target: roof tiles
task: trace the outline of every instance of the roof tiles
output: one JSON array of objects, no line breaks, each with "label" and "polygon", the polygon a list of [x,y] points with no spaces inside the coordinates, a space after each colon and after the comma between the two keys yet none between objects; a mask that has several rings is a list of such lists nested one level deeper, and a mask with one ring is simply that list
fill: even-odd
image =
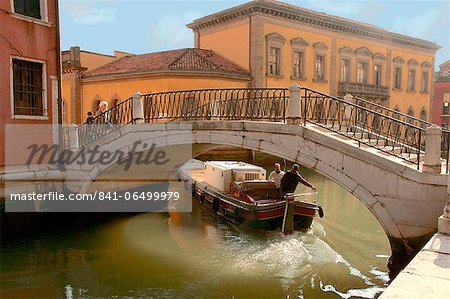
[{"label": "roof tiles", "polygon": [[219,72],[232,73],[249,76],[249,71],[211,50],[192,48],[188,48],[136,55],[132,55],[121,58],[91,71],[86,73],[86,77],[113,75],[132,73],[141,73],[163,71],[183,71],[206,72]]}]

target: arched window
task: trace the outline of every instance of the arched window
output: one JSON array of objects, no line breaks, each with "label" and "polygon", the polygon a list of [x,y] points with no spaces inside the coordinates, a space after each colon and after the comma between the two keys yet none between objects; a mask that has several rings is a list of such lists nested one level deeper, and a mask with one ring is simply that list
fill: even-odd
[{"label": "arched window", "polygon": [[99,109],[99,105],[102,100],[99,96],[98,94],[93,100],[92,102],[91,111],[93,113],[94,117]]},{"label": "arched window", "polygon": [[410,106],[408,109],[407,114],[410,116],[414,117],[414,111],[412,107]]},{"label": "arched window", "polygon": [[110,100],[109,108],[110,106],[111,108],[117,105],[118,103],[119,105],[120,100],[118,98],[114,98]]},{"label": "arched window", "polygon": [[424,107],[421,109],[420,118],[421,120],[426,121],[427,119],[426,109]]}]

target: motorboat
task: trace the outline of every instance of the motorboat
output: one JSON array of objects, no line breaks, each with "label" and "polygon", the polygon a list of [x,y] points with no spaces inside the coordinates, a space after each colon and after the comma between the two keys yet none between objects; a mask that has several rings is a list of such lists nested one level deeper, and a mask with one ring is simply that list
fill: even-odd
[{"label": "motorboat", "polygon": [[283,196],[272,181],[266,180],[266,171],[262,167],[239,161],[210,161],[204,162],[196,160],[192,160],[180,167],[180,178],[191,186],[193,201],[210,211],[231,222],[240,225],[247,225],[258,230],[276,230],[281,228],[286,234],[295,231],[306,231],[310,228],[314,218],[318,216],[323,217],[323,208],[309,198],[317,198],[317,193],[289,194]]}]

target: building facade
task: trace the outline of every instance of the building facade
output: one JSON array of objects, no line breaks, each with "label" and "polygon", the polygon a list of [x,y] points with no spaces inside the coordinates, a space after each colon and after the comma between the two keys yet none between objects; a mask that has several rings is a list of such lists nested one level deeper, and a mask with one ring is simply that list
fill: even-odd
[{"label": "building facade", "polygon": [[251,71],[253,87],[287,87],[295,83],[329,94],[342,97],[347,93],[373,101],[423,119],[430,120],[433,89],[432,80],[436,51],[440,48],[435,43],[399,34],[368,24],[354,21],[271,0],[257,0],[198,19],[187,25],[194,33],[195,44],[196,48],[211,49]]},{"label": "building facade", "polygon": [[[0,70],[1,74],[0,87],[1,100],[0,119],[0,166],[5,165],[5,125],[12,124],[53,124],[58,123],[58,107],[57,102],[60,91],[60,60],[58,0],[9,0],[0,2]],[[53,129],[48,132],[42,132],[42,136],[22,136],[26,138],[48,139],[48,143],[58,142],[58,134]]]},{"label": "building facade", "polygon": [[[189,90],[213,88],[247,88],[250,84],[251,78],[248,70],[240,66],[210,50],[196,49],[181,49],[137,55],[115,52],[114,56],[106,57],[102,65],[92,66],[89,62],[88,55],[95,57],[108,56],[101,54],[82,51],[74,47],[69,51],[63,52],[63,98],[65,102],[65,123],[83,123],[89,111],[95,114],[101,101],[109,102],[109,107],[114,106],[122,101],[131,97],[136,92],[146,93],[182,90]],[[97,62],[97,59],[90,59]]]},{"label": "building facade", "polygon": [[439,65],[439,71],[435,73],[434,88],[434,97],[433,102],[434,108],[433,119],[433,123],[437,124],[443,127],[449,127],[450,123],[450,64],[450,60]]},{"label": "building facade", "polygon": [[86,113],[83,114],[82,103],[81,96],[82,98],[82,78],[83,74],[97,68],[109,63],[119,58],[132,54],[119,51],[114,51],[114,55],[109,55],[81,50],[76,46],[69,49],[71,50],[62,51],[61,55],[62,59],[62,85],[63,97],[62,122],[65,124],[76,123],[80,123]]}]

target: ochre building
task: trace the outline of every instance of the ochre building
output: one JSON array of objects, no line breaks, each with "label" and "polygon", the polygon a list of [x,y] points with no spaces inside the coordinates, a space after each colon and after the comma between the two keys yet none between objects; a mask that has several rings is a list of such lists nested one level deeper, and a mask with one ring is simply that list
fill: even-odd
[{"label": "ochre building", "polygon": [[196,48],[210,49],[251,71],[252,87],[287,87],[295,83],[336,96],[343,96],[348,93],[371,100],[417,117],[428,120],[432,114],[433,72],[436,52],[440,47],[435,43],[386,30],[372,25],[314,11],[276,1],[257,0],[198,19],[187,25],[194,33]]},{"label": "ochre building", "polygon": [[[214,88],[245,88],[250,86],[251,77],[248,70],[211,50],[185,48],[160,52],[136,55],[118,52],[113,56],[104,55],[85,51],[80,51],[78,47],[73,47],[63,55],[63,97],[65,101],[65,123],[83,123],[89,110],[95,114],[101,101],[109,102],[109,108],[130,97],[137,92],[144,93]],[[99,63],[95,66],[93,62]]]}]

